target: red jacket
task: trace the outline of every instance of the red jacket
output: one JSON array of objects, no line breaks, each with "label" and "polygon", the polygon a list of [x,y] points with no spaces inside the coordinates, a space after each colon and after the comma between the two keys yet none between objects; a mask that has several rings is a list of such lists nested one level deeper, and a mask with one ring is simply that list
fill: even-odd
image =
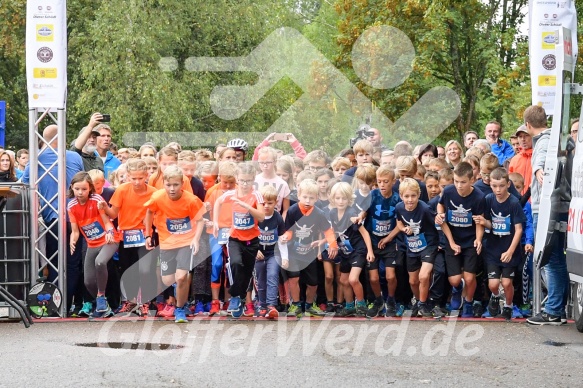
[{"label": "red jacket", "polygon": [[532,149],[521,150],[519,154],[515,155],[511,160],[508,169],[509,173],[515,172],[521,174],[524,179],[524,187],[521,193],[523,195],[530,186],[532,179],[532,167],[531,162],[532,154],[533,150]]}]

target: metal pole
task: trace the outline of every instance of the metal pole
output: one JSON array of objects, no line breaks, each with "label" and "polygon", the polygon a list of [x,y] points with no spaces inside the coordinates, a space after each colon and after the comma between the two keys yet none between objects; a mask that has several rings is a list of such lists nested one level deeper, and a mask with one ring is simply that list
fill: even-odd
[{"label": "metal pole", "polygon": [[541,270],[537,268],[536,259],[533,265],[533,315],[536,315],[540,313],[542,308],[542,289]]},{"label": "metal pole", "polygon": [[66,196],[67,188],[65,182],[67,181],[66,176],[66,115],[64,109],[58,109],[57,114],[58,136],[58,205],[59,227],[58,237],[59,241],[58,247],[58,270],[59,284],[62,294],[62,302],[60,310],[61,317],[65,318],[67,315],[67,273],[66,269],[67,257],[67,236],[66,207]]},{"label": "metal pole", "polygon": [[38,165],[38,145],[36,120],[38,114],[37,109],[34,108],[29,110],[29,184],[30,236],[30,252],[31,258],[30,275],[31,287],[38,277],[38,271],[40,266],[38,253],[36,248],[39,232],[38,218],[39,214],[39,207],[37,189],[38,169],[32,167]]}]

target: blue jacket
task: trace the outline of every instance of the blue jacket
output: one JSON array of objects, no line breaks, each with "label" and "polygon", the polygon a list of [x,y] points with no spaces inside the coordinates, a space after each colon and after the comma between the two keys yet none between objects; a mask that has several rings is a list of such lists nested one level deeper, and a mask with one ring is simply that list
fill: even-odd
[{"label": "blue jacket", "polygon": [[[108,180],[111,173],[115,171],[121,164],[121,163],[118,158],[113,155],[109,150],[106,155],[106,158],[104,162],[104,169],[105,179]],[[95,152],[98,157],[100,157],[96,150]]]},{"label": "blue jacket", "polygon": [[521,239],[521,244],[524,245],[529,244],[534,246],[534,236],[533,219],[530,202],[526,202],[526,203],[523,207],[523,211],[525,215],[526,219],[526,223],[523,224],[523,233]]},{"label": "blue jacket", "polygon": [[498,139],[498,143],[491,145],[491,151],[498,157],[500,165],[503,165],[506,160],[514,156],[515,154],[514,150],[511,144],[506,141],[502,139]]}]

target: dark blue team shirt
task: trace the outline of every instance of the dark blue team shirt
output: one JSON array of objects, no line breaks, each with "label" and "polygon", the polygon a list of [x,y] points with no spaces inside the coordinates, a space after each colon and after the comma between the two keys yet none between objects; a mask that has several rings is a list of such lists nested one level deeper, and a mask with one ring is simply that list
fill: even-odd
[{"label": "dark blue team shirt", "polygon": [[311,243],[316,240],[320,239],[320,235],[332,227],[324,212],[316,207],[313,207],[311,211],[308,215],[304,215],[299,208],[297,203],[288,209],[287,215],[285,221],[285,231],[291,230],[294,234],[288,244],[288,253],[290,257],[296,257],[305,258],[307,257],[314,258],[318,255],[316,249],[310,248]]},{"label": "dark blue team shirt", "polygon": [[439,203],[445,207],[445,215],[446,221],[451,231],[455,243],[462,248],[467,248],[472,247],[476,236],[476,225],[472,217],[476,215],[480,215],[484,214],[484,196],[480,190],[474,189],[468,196],[464,197],[460,196],[454,185],[448,185],[443,191]]},{"label": "dark blue team shirt", "polygon": [[435,225],[435,217],[436,213],[423,201],[419,201],[417,207],[412,211],[406,210],[403,202],[398,203],[395,209],[397,220],[402,222],[405,226],[409,226],[413,232],[412,236],[401,233],[406,244],[407,248],[407,252],[409,256],[416,256],[420,255],[428,248],[430,249],[438,247],[439,237]]},{"label": "dark blue team shirt", "polygon": [[345,211],[341,219],[338,218],[338,208],[332,208],[329,214],[331,223],[337,238],[340,253],[348,256],[354,254],[366,254],[366,246],[363,238],[359,230],[360,226],[359,224],[354,224],[351,220],[352,217],[357,217],[360,211],[352,207],[348,207]]},{"label": "dark blue team shirt", "polygon": [[274,214],[268,218],[266,217],[264,221],[257,223],[260,230],[259,243],[260,241],[260,249],[265,257],[274,255],[278,240],[285,232],[285,225],[282,217],[279,212],[274,212]]},{"label": "dark blue team shirt", "polygon": [[371,202],[371,195],[370,191],[366,196],[362,194],[359,189],[356,189],[354,195],[355,193],[355,199],[353,207],[357,209],[359,213],[363,211],[367,212],[369,209]]},{"label": "dark blue team shirt", "polygon": [[484,217],[492,222],[492,226],[490,235],[484,243],[483,255],[487,261],[494,263],[503,267],[516,267],[520,264],[521,258],[521,249],[519,244],[515,250],[512,259],[509,263],[502,263],[500,260],[501,255],[510,248],[515,231],[514,225],[518,223],[526,223],[526,218],[522,208],[518,199],[511,195],[503,203],[499,203],[494,194],[490,194],[485,197],[485,208]]},{"label": "dark blue team shirt", "polygon": [[[448,242],[446,237],[442,230],[440,225],[435,224],[435,226],[438,232],[439,240],[439,247],[443,249],[447,246]],[[440,194],[431,199],[428,203],[428,205],[433,212],[437,213],[437,206],[439,202],[440,198]]]},{"label": "dark blue team shirt", "polygon": [[[378,242],[389,234],[396,227],[395,206],[401,201],[398,192],[393,192],[391,196],[387,198],[383,197],[379,189],[375,189],[370,192],[371,203],[366,216],[364,225],[366,230],[369,232],[373,246],[377,246]],[[390,244],[395,244],[395,239]]]}]

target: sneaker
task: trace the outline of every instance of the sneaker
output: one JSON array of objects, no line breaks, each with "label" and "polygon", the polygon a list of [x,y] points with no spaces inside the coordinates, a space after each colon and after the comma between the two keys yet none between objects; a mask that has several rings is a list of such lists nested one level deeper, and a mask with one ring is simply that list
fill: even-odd
[{"label": "sneaker", "polygon": [[300,318],[302,314],[301,308],[299,305],[292,303],[289,307],[287,312],[287,316],[295,317]]},{"label": "sneaker", "polygon": [[213,316],[218,313],[220,312],[220,301],[218,300],[212,300],[211,305],[209,312],[209,316]]},{"label": "sneaker", "polygon": [[164,309],[160,312],[157,313],[157,316],[161,317],[168,318],[174,317],[175,306],[170,304],[166,304]]},{"label": "sneaker", "polygon": [[522,313],[518,307],[519,306],[513,305],[512,312],[512,318],[517,319],[522,319],[523,317]]},{"label": "sneaker", "polygon": [[367,313],[368,309],[368,308],[365,301],[361,301],[363,302],[357,302],[355,306],[356,310],[356,315],[360,317],[365,317]]},{"label": "sneaker", "polygon": [[423,317],[433,317],[433,313],[432,312],[427,304],[428,303],[419,303],[418,314],[419,315]]},{"label": "sneaker", "polygon": [[462,293],[465,286],[465,282],[462,278],[460,285],[456,288],[457,287],[452,287],[452,294],[450,302],[450,306],[451,310],[459,310],[462,306]]},{"label": "sneaker", "polygon": [[268,306],[267,308],[267,312],[265,316],[266,318],[271,319],[275,319],[279,317],[279,313],[275,306]]},{"label": "sneaker", "polygon": [[223,303],[221,310],[226,311],[228,310],[229,306],[229,301],[227,301]]},{"label": "sneaker", "polygon": [[566,312],[563,312],[561,315],[561,322],[562,324],[566,324],[567,323],[567,319]]},{"label": "sneaker", "polygon": [[327,315],[332,315],[336,313],[336,305],[333,303],[327,303],[326,307],[324,311]]},{"label": "sneaker", "polygon": [[211,306],[211,302],[208,302],[204,303],[203,309],[205,314],[208,314],[210,312]]},{"label": "sneaker", "polygon": [[338,313],[337,314],[338,317],[352,317],[356,316],[356,309],[354,305],[350,307],[345,307]]},{"label": "sneaker", "polygon": [[196,315],[194,311],[196,306],[195,305],[195,304],[190,302],[186,302],[184,308],[185,313],[187,317],[192,317]]},{"label": "sneaker", "polygon": [[[241,304],[239,299],[239,308],[236,310],[231,312],[231,316],[236,319],[238,319],[242,316],[244,315],[245,306],[242,302]],[[234,303],[232,303],[230,303],[230,309],[233,304]]]},{"label": "sneaker", "polygon": [[122,303],[115,312],[114,312],[116,316],[128,316],[136,309],[137,305],[136,303],[131,302],[127,301],[123,301]]},{"label": "sneaker", "polygon": [[326,315],[326,313],[320,309],[320,307],[314,303],[311,305],[307,305],[306,309],[305,310],[304,315],[308,317],[322,317]]},{"label": "sneaker", "polygon": [[247,317],[251,317],[255,315],[255,307],[253,302],[249,302],[251,303],[247,303],[244,308],[243,316]]},{"label": "sneaker", "polygon": [[79,317],[83,317],[83,316],[87,317],[91,316],[93,310],[93,306],[92,302],[84,302],[82,307],[79,311],[78,315]]},{"label": "sneaker", "polygon": [[157,314],[156,315],[162,311],[163,311],[166,305],[166,303],[162,302],[157,302],[156,305]]},{"label": "sneaker", "polygon": [[102,295],[103,296],[98,296],[96,299],[96,304],[95,311],[96,311],[101,313],[106,311],[110,308],[109,307],[106,297]]},{"label": "sneaker", "polygon": [[431,311],[431,312],[434,318],[441,318],[446,316],[446,313],[440,308],[442,307],[435,305]]},{"label": "sneaker", "polygon": [[196,315],[204,313],[204,305],[202,301],[198,301],[195,306],[194,310],[194,314]]},{"label": "sneaker", "polygon": [[240,309],[241,301],[240,297],[231,297],[231,300],[230,298],[228,306],[226,309],[227,312],[235,312],[239,310]]},{"label": "sneaker", "polygon": [[472,307],[473,309],[474,318],[480,318],[483,314],[484,312],[484,308],[481,302],[476,300],[475,300]]},{"label": "sneaker", "polygon": [[419,314],[419,303],[420,302],[416,301],[412,304],[411,311],[411,317],[417,317]]},{"label": "sneaker", "polygon": [[325,311],[327,307],[327,303],[322,303],[317,306],[321,309],[319,310]]},{"label": "sneaker", "polygon": [[396,309],[395,316],[398,317],[402,317],[405,311],[405,305],[398,303],[396,305]]},{"label": "sneaker", "polygon": [[260,308],[256,308],[255,311],[254,317],[259,318],[265,318],[267,314],[267,307],[258,307]]},{"label": "sneaker", "polygon": [[510,321],[513,315],[513,309],[505,306],[506,307],[503,307],[501,316],[508,321]]},{"label": "sneaker", "polygon": [[369,307],[369,308],[366,313],[366,317],[369,318],[373,318],[379,316],[380,313],[384,306],[384,302],[381,298],[377,298]]},{"label": "sneaker", "polygon": [[397,312],[395,303],[394,299],[386,302],[386,306],[385,317],[396,317]]},{"label": "sneaker", "polygon": [[341,312],[344,308],[344,303],[337,303],[339,304],[335,304],[335,314],[337,314]]},{"label": "sneaker", "polygon": [[491,317],[495,317],[499,315],[500,313],[500,297],[495,297],[492,293],[487,309],[490,316]]},{"label": "sneaker", "polygon": [[493,318],[493,317],[489,312],[487,308],[483,314],[482,313],[482,318]]},{"label": "sneaker", "polygon": [[149,315],[149,310],[150,308],[149,303],[146,303],[141,305],[138,311],[138,315],[142,317],[148,317]]},{"label": "sneaker", "polygon": [[531,324],[540,325],[560,325],[562,324],[560,316],[551,315],[546,313],[545,311],[527,319],[527,322]]},{"label": "sneaker", "polygon": [[463,305],[462,313],[461,317],[464,318],[474,318],[473,305],[472,303],[465,302]]},{"label": "sneaker", "polygon": [[182,308],[176,307],[174,310],[174,315],[176,324],[177,323],[184,323],[188,322],[187,320],[185,310],[183,306]]},{"label": "sneaker", "polygon": [[532,313],[530,304],[524,304],[520,306],[520,311],[524,318],[525,317],[531,316]]}]

